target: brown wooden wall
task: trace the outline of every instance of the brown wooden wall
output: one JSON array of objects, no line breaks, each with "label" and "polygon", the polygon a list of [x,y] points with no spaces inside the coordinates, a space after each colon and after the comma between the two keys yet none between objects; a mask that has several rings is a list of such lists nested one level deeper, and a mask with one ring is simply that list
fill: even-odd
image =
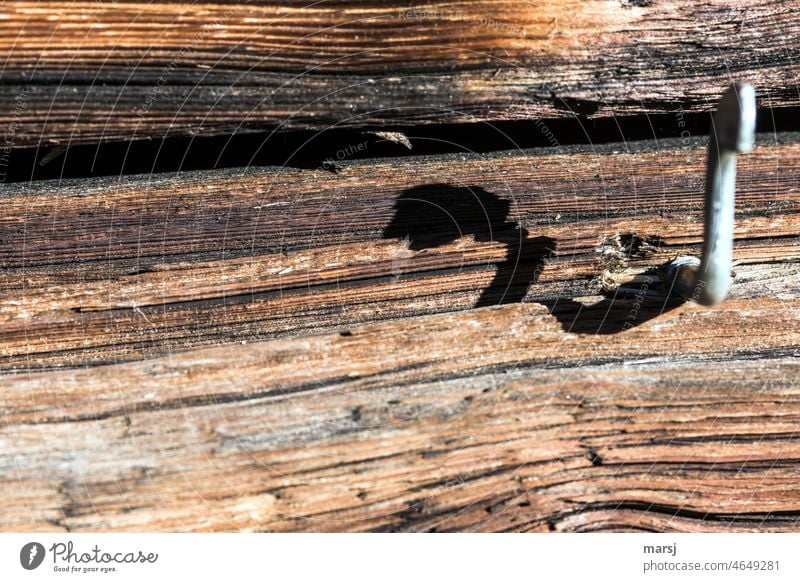
[{"label": "brown wooden wall", "polygon": [[[599,531],[795,531],[800,513],[800,380],[800,136],[776,124],[739,163],[734,283],[729,300],[714,309],[666,298],[665,264],[679,255],[701,251],[705,138],[697,135],[634,141],[434,155],[393,157],[337,160],[336,168],[250,167],[0,183],[0,531]],[[561,118],[607,119],[630,125],[635,114],[708,112],[731,78],[754,81],[763,118],[791,119],[798,101],[798,2],[608,2],[324,2],[311,7],[287,0],[277,3],[4,2],[0,7],[0,124],[9,150],[146,138],[348,126],[368,130],[471,121],[521,120],[532,131],[557,127]]]},{"label": "brown wooden wall", "polygon": [[355,127],[567,117],[578,114],[599,117],[678,111],[709,111],[731,78],[757,83],[762,103],[771,107],[798,106],[800,16],[795,1],[665,0],[522,0],[435,2],[326,0],[310,6],[295,0],[242,2],[4,2],[0,8],[0,55],[4,55],[0,100],[22,102],[22,106],[0,108],[0,124],[17,124],[13,142],[16,147],[183,135],[223,135],[246,131]]}]

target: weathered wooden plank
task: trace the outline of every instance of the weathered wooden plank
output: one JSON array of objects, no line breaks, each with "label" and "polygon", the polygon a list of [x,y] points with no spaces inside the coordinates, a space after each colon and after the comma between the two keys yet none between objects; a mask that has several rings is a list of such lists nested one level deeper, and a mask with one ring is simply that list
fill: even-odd
[{"label": "weathered wooden plank", "polygon": [[[19,370],[109,362],[153,356],[194,346],[321,333],[376,321],[518,301],[539,302],[552,307],[571,299],[611,293],[622,284],[658,286],[660,275],[652,270],[684,252],[699,252],[704,154],[698,142],[631,143],[627,153],[612,145],[592,149],[568,148],[497,154],[344,162],[338,172],[267,169],[6,186],[0,229],[1,290],[0,295],[0,367]],[[761,141],[759,147],[741,160],[737,224],[737,273],[733,297],[795,296],[798,286],[800,137],[786,133],[777,141]],[[635,299],[618,296],[613,312],[622,317],[604,322],[584,311],[577,322],[565,319],[562,325],[586,332],[610,331],[622,324]],[[593,308],[602,314],[609,305],[606,301]]]},{"label": "weathered wooden plank", "polygon": [[609,116],[672,111],[708,111],[731,78],[753,81],[758,87],[762,106],[798,106],[800,20],[797,1],[663,0],[651,2],[526,0],[434,2],[367,2],[331,1],[312,5],[286,0],[263,2],[4,2],[0,7],[0,101],[10,106],[0,108],[0,126],[6,127],[5,146],[17,147],[187,135],[228,135],[244,131],[307,129],[529,119],[580,115]]},{"label": "weathered wooden plank", "polygon": [[[263,168],[7,185],[8,148],[0,153],[0,502],[0,531],[198,531],[229,530],[396,531],[797,530],[800,299],[800,135],[778,133],[741,159],[737,211],[736,279],[729,300],[714,310],[664,299],[662,265],[678,254],[699,251],[704,154],[702,140],[691,139],[494,153],[338,162],[336,171]],[[557,139],[543,119],[675,112],[675,117],[710,109],[728,77],[755,82],[763,107],[798,106],[800,16],[795,1],[660,0],[655,2],[327,2],[313,6],[282,0],[275,2],[4,2],[0,6],[0,112],[4,148],[256,131],[537,119],[530,129]]]},{"label": "weathered wooden plank", "polygon": [[794,299],[733,300],[713,310],[689,304],[616,336],[565,333],[544,306],[521,304],[405,319],[336,334],[209,349],[144,362],[0,378],[3,423],[0,433],[0,526],[4,530],[354,530],[555,530],[648,529],[671,530],[795,530],[800,506],[796,482],[800,453],[795,436],[800,408],[796,336],[800,328],[800,304]]}]

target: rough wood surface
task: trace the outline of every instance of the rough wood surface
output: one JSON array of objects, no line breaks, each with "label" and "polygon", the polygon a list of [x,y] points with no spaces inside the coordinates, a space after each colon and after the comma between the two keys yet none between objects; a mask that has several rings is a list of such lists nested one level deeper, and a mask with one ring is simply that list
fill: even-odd
[{"label": "rough wood surface", "polygon": [[763,106],[798,106],[800,43],[800,5],[797,1],[665,0],[648,1],[604,0],[526,0],[427,2],[326,1],[313,4],[284,0],[273,2],[3,2],[0,6],[0,100],[0,126],[7,128],[4,144],[14,147],[201,134],[227,135],[242,131],[502,120],[581,115],[607,116],[670,111],[708,111],[722,91],[732,78],[756,82]]},{"label": "rough wood surface", "polygon": [[[800,300],[799,207],[800,135],[784,134],[761,140],[754,153],[741,157],[737,212],[736,281],[730,299],[715,309],[638,296],[663,284],[657,267],[681,252],[699,250],[703,155],[700,143],[679,141],[480,155],[344,162],[338,172],[268,169],[6,186],[0,223],[2,367],[0,385],[0,530],[374,530],[796,530],[800,510],[798,445]],[[614,294],[620,284],[635,294]]]},{"label": "rough wood surface", "polygon": [[710,312],[691,305],[617,336],[566,334],[542,306],[521,304],[420,317],[358,328],[345,337],[335,334],[234,347],[218,347],[157,360],[76,371],[10,376],[1,380],[4,423],[0,431],[0,513],[3,529],[102,530],[553,530],[648,529],[671,530],[792,530],[799,516],[797,426],[800,416],[797,350],[799,299],[734,301]]},{"label": "rough wood surface", "polygon": [[[698,252],[702,234],[703,150],[698,142],[662,141],[594,148],[566,148],[505,154],[413,158],[343,163],[338,172],[268,169],[9,185],[4,190],[4,215],[0,217],[0,323],[3,333],[0,368],[11,371],[108,363],[159,355],[187,347],[321,333],[376,321],[520,301],[545,303],[558,314],[565,329],[585,333],[610,332],[619,321],[602,319],[607,303],[596,304],[597,319],[585,312],[574,322],[572,298],[596,296],[625,284],[659,283],[656,268],[682,253]],[[788,134],[762,141],[758,150],[742,158],[737,205],[737,284],[746,298],[796,290],[800,159],[800,136]],[[619,296],[619,310],[636,298]]]}]

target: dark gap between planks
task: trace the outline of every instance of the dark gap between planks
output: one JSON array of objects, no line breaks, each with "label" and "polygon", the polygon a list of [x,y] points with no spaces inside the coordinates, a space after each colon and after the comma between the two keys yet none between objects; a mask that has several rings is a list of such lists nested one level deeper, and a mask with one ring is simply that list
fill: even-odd
[{"label": "dark gap between planks", "polygon": [[[403,133],[410,141],[413,149],[368,130],[336,130],[277,133],[243,133],[230,136],[184,137],[70,146],[44,146],[12,150],[8,158],[4,183],[23,182],[35,180],[97,177],[256,166],[282,166],[305,169],[320,169],[336,172],[338,162],[357,159],[472,152],[485,153],[508,150],[674,138],[689,138],[708,134],[710,113],[676,113],[591,119],[585,117],[467,124],[422,125],[410,127],[380,128],[381,132],[391,131]],[[759,110],[757,132],[800,131],[800,108],[776,108]]]}]

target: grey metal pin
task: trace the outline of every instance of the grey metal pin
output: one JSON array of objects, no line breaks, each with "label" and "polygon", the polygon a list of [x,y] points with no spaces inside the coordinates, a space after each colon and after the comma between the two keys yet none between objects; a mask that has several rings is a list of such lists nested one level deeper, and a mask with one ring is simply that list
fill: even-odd
[{"label": "grey metal pin", "polygon": [[727,297],[731,283],[733,248],[736,171],[736,154],[752,150],[755,134],[756,110],[755,90],[750,84],[738,84],[729,88],[722,97],[717,110],[712,119],[712,130],[709,144],[706,180],[704,238],[701,260],[691,256],[680,256],[669,264],[667,271],[668,280],[673,281],[673,292],[704,305],[716,305]]}]

